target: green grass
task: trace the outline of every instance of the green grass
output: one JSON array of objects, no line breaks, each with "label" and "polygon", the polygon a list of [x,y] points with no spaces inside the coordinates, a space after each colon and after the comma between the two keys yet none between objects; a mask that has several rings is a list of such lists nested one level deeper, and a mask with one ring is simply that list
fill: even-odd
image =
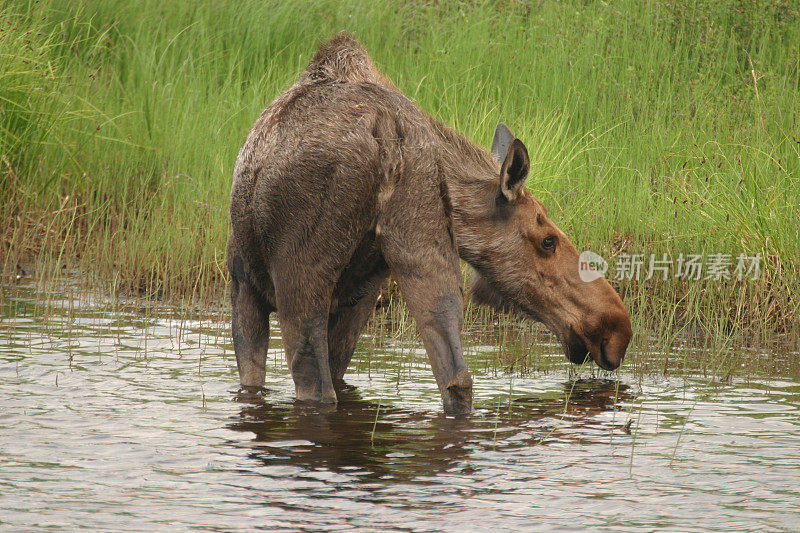
[{"label": "green grass", "polygon": [[504,121],[527,143],[533,163],[529,187],[547,205],[550,215],[580,248],[595,250],[610,259],[620,254],[741,253],[764,256],[762,277],[756,281],[623,281],[616,283],[633,313],[636,328],[669,343],[686,334],[713,337],[721,345],[738,336],[759,343],[778,333],[800,338],[800,128],[800,13],[795,2],[774,0],[757,5],[741,0],[654,2],[485,2],[385,1],[237,2],[66,0],[22,1],[0,0],[0,266],[7,277],[31,261],[46,275],[73,266],[117,290],[168,297],[221,298],[224,293],[228,198],[235,155],[259,112],[295,79],[320,41],[346,29],[366,44],[378,66],[424,109],[486,147],[497,122]]}]

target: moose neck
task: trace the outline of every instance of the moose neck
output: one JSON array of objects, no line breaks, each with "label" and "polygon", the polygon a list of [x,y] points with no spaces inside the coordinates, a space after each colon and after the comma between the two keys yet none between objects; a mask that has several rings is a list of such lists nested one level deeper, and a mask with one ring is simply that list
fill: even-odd
[{"label": "moose neck", "polygon": [[492,235],[494,224],[493,217],[494,199],[499,186],[500,165],[488,151],[476,145],[460,134],[432,119],[433,126],[441,143],[439,164],[447,190],[452,213],[454,229],[459,256],[479,271],[484,270],[484,264],[492,242],[496,242]]}]

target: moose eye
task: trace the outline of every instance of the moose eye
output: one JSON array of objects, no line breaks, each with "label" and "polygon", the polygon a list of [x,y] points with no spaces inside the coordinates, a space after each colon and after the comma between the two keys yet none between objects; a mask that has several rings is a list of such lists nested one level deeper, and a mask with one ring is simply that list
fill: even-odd
[{"label": "moose eye", "polygon": [[544,239],[543,238],[542,244],[543,248],[547,250],[554,250],[557,244],[557,237],[555,236],[549,236]]}]

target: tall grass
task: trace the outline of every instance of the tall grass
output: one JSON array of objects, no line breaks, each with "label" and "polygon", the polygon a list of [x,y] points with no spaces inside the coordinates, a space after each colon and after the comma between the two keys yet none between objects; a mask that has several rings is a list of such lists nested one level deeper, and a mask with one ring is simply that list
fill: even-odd
[{"label": "tall grass", "polygon": [[471,2],[314,0],[309,2],[148,0],[134,2],[47,0],[40,2],[0,0],[0,157],[1,262],[7,277],[31,261],[43,268],[77,267],[124,290],[154,295],[220,298],[224,291],[228,196],[234,157],[258,113],[297,76],[320,41],[342,30],[353,32],[371,52],[376,63],[421,107],[481,144],[488,145],[496,122],[505,121],[527,144],[533,162],[529,186],[580,248],[591,248],[611,260],[620,254],[715,253],[763,255],[763,273],[757,281],[624,280],[617,282],[641,331],[650,331],[668,342],[681,333],[760,339],[781,332],[800,338],[800,206],[800,14],[794,2],[774,0],[757,5],[739,0],[656,2]]}]

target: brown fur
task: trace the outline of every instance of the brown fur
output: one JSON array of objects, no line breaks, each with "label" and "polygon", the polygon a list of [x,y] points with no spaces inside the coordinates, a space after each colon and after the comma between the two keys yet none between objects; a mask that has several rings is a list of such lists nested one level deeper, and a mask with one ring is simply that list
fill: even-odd
[{"label": "brown fur", "polygon": [[[232,235],[229,244],[234,341],[242,386],[263,386],[269,313],[277,311],[298,399],[336,402],[333,382],[342,378],[383,283],[391,272],[415,317],[448,413],[470,411],[472,382],[464,362],[460,340],[462,309],[459,256],[477,270],[479,292],[497,306],[505,302],[551,327],[562,340],[571,359],[580,363],[588,352],[605,368],[619,365],[630,337],[630,324],[622,301],[604,280],[584,284],[577,279],[577,251],[523,185],[529,165],[526,147],[505,128],[507,154],[501,161],[421,111],[375,68],[367,53],[355,39],[342,34],[320,48],[299,80],[261,113],[237,157],[231,196]],[[556,250],[543,250],[540,239],[554,234],[560,241]]]}]

